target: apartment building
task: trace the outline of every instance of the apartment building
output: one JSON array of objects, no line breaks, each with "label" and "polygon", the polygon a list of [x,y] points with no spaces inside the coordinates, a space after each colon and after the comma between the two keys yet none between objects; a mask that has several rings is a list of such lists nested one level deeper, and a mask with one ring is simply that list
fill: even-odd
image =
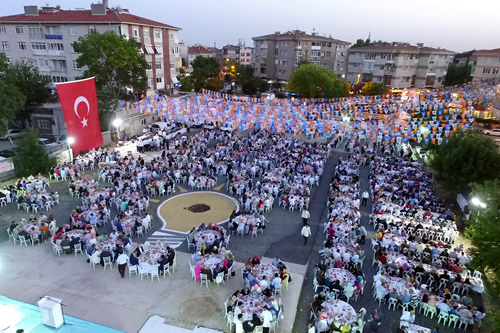
[{"label": "apartment building", "polygon": [[92,4],[90,10],[79,9],[75,10],[64,10],[59,7],[49,7],[25,6],[23,14],[0,17],[0,52],[4,52],[10,62],[25,61],[31,61],[38,66],[41,74],[47,76],[53,83],[70,81],[82,75],[84,69],[78,68],[77,61],[79,54],[74,52],[72,45],[80,37],[93,32],[103,33],[110,30],[127,38],[132,38],[141,43],[140,52],[148,63],[147,73],[148,77],[148,85],[151,90],[168,91],[173,88],[177,81],[176,77],[179,73],[182,65],[178,36],[179,28],[130,14],[127,9],[115,8],[108,8],[107,0],[100,4]]},{"label": "apartment building", "polygon": [[223,46],[222,51],[223,58],[226,59],[234,60],[239,62],[240,60],[240,51],[241,47],[236,45],[225,45],[227,46]]},{"label": "apartment building", "polygon": [[316,33],[308,34],[302,31],[296,30],[283,33],[277,32],[276,33],[253,38],[254,44],[254,63],[256,74],[269,80],[280,82],[286,82],[300,60],[307,60],[315,64],[326,67],[335,71],[340,78],[344,78],[347,72],[347,62],[348,50],[350,43],[329,37],[320,36]]},{"label": "apartment building", "polygon": [[353,84],[371,81],[378,83],[383,83],[387,86],[394,88],[437,88],[442,86],[447,72],[448,66],[453,60],[454,53],[450,51],[438,48],[425,47],[421,44],[414,46],[407,43],[395,43],[384,45],[375,45],[352,48],[349,50],[348,61],[347,81]]},{"label": "apartment building", "polygon": [[200,56],[205,57],[212,57],[214,56],[212,52],[206,47],[200,44],[196,44],[188,48],[188,69],[190,74],[193,71],[192,64],[196,57]]},{"label": "apartment building", "polygon": [[241,48],[240,50],[240,54],[239,59],[240,63],[244,65],[252,65],[253,61],[253,49],[251,48]]},{"label": "apartment building", "polygon": [[500,48],[496,49],[488,50],[479,50],[474,52],[472,56],[476,58],[475,61],[475,65],[471,74],[473,77],[473,82],[477,82],[486,79],[500,78]]}]

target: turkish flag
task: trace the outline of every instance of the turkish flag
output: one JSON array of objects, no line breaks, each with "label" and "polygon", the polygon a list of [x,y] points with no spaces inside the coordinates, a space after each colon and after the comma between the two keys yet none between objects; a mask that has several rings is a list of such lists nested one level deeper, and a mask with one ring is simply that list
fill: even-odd
[{"label": "turkish flag", "polygon": [[99,118],[95,81],[94,77],[82,80],[55,84],[56,86],[63,112],[65,121],[69,136],[74,138],[74,142],[71,146],[75,154],[83,150],[88,150],[100,146],[103,142]]}]

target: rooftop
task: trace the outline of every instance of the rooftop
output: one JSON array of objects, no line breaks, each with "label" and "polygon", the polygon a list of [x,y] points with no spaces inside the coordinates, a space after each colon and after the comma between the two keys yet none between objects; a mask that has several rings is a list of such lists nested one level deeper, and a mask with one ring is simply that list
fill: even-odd
[{"label": "rooftop", "polygon": [[359,47],[352,47],[351,49],[352,51],[371,52],[405,52],[428,53],[439,53],[448,54],[452,55],[454,52],[440,48],[422,47],[411,45],[408,43],[394,43],[390,44],[381,44],[371,45]]},{"label": "rooftop", "polygon": [[306,32],[298,30],[288,31],[283,33],[279,32],[274,32],[276,33],[255,37],[251,38],[254,40],[281,39],[302,39],[319,40],[332,42],[344,44],[351,44],[348,42],[336,39],[331,37],[321,36],[317,33],[307,34]]},{"label": "rooftop", "polygon": [[0,23],[75,23],[125,23],[138,25],[151,26],[176,30],[180,30],[180,28],[134,15],[119,9],[108,9],[105,14],[99,15],[93,15],[91,10],[63,10],[58,8],[50,12],[40,10],[37,14],[33,15],[19,14],[0,17]]},{"label": "rooftop", "polygon": [[209,49],[202,45],[198,45],[200,44],[196,45],[195,45],[188,48],[188,54],[212,54],[212,53]]},{"label": "rooftop", "polygon": [[500,48],[496,48],[498,49],[482,50],[478,50],[473,53],[473,55],[478,56],[500,56]]}]

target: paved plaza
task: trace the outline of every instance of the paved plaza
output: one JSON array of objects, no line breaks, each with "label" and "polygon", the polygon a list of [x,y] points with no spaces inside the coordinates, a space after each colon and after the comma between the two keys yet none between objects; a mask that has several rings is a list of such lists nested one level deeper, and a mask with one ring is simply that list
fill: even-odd
[{"label": "paved plaza", "polygon": [[[176,192],[165,196],[152,198],[149,213],[153,216],[152,229],[141,238],[133,238],[134,244],[162,240],[177,249],[177,270],[165,279],[161,276],[160,281],[147,279],[142,280],[134,275],[121,279],[115,266],[112,270],[100,267],[93,268],[87,264],[85,256],[65,255],[55,256],[49,242],[27,248],[9,243],[6,232],[0,233],[0,295],[35,305],[40,296],[48,295],[62,299],[65,305],[64,312],[70,315],[126,332],[163,332],[178,332],[163,325],[171,325],[181,332],[204,328],[228,332],[223,307],[224,302],[234,291],[243,287],[242,268],[245,261],[256,255],[266,264],[277,255],[285,262],[291,273],[292,280],[287,291],[283,291],[284,317],[276,331],[282,333],[305,332],[314,295],[312,285],[314,265],[319,262],[318,250],[323,248],[323,223],[327,221],[326,206],[330,184],[338,158],[346,153],[338,149],[333,149],[325,166],[323,176],[318,186],[313,187],[309,209],[311,216],[309,221],[312,231],[311,241],[304,245],[300,232],[303,223],[299,212],[290,212],[279,207],[276,201],[272,211],[266,214],[268,221],[264,234],[259,234],[256,238],[232,236],[229,248],[235,256],[235,276],[219,287],[213,283],[207,288],[191,280],[188,262],[193,250],[188,251],[185,239],[185,232],[200,224],[226,220],[233,208],[234,202],[228,195],[224,179],[219,179],[216,189],[207,192],[189,189],[185,184],[176,184]],[[366,244],[361,245],[366,254],[366,260],[362,270],[368,281],[364,295],[357,301],[351,303],[356,311],[364,307],[370,314],[377,304],[371,297],[372,276],[377,273],[371,265],[372,251],[368,240],[375,235],[368,223],[371,206],[361,207],[362,221],[369,233]],[[60,204],[44,214],[53,214],[58,226],[69,223],[70,211],[82,201],[68,195],[68,182],[52,182],[49,190],[60,192]],[[5,230],[12,221],[27,218],[30,214],[18,209],[14,203],[0,209],[0,226]],[[386,305],[382,305],[385,332],[391,332],[398,327],[401,310],[388,311]],[[438,321],[417,314],[416,324],[433,328]],[[361,192],[368,187],[368,166],[361,166],[360,171]],[[187,208],[198,204],[204,204],[210,207],[209,211],[194,213]],[[83,176],[97,178],[97,170],[85,172]],[[111,231],[111,225],[98,228],[99,233]],[[149,151],[146,156],[150,159],[161,153]],[[440,328],[440,333],[452,332],[453,328]],[[136,152],[130,147],[122,147],[124,151]],[[111,216],[117,213],[114,207]]]}]

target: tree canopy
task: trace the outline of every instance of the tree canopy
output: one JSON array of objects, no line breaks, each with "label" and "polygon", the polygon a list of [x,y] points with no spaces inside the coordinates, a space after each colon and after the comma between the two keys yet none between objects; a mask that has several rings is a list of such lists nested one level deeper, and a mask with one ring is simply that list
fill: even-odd
[{"label": "tree canopy", "polygon": [[220,81],[219,76],[220,68],[219,63],[216,58],[212,57],[197,56],[192,63],[193,73],[192,71],[191,76],[194,82],[194,88],[196,92],[203,88],[209,89],[220,86],[219,91],[222,87],[222,81],[220,85],[214,80],[214,78]]},{"label": "tree canopy", "polygon": [[20,177],[26,177],[32,175],[36,175],[39,173],[47,173],[56,163],[56,158],[49,157],[49,155],[43,146],[39,141],[39,133],[34,127],[22,137],[19,147],[20,151],[14,156],[14,162],[16,175]]},{"label": "tree canopy", "polygon": [[30,62],[22,61],[11,66],[12,71],[15,84],[25,97],[25,102],[23,106],[16,115],[16,118],[23,120],[29,119],[31,112],[31,107],[47,102],[51,98],[51,93],[48,87],[50,81],[39,73],[39,69]]},{"label": "tree canopy", "polygon": [[311,98],[331,98],[344,96],[344,83],[338,79],[337,75],[334,71],[324,67],[313,64],[303,64],[295,69],[291,74],[285,88],[288,91],[298,93],[300,97]]},{"label": "tree canopy", "polygon": [[500,179],[484,181],[484,184],[475,183],[471,184],[473,195],[486,205],[485,209],[473,206],[471,208],[472,212],[468,227],[465,234],[469,236],[474,246],[472,249],[473,257],[472,264],[476,269],[481,270],[488,268],[492,269],[496,274],[500,276],[500,261],[498,257],[500,246],[500,237],[497,236],[500,234]]},{"label": "tree canopy", "polygon": [[459,130],[451,135],[447,144],[444,143],[438,146],[431,157],[430,162],[432,168],[438,172],[437,179],[441,184],[449,190],[455,193],[469,193],[471,183],[480,183],[500,177],[500,155],[498,147],[494,140],[477,132],[470,129],[464,132]]},{"label": "tree canopy", "polygon": [[[0,53],[0,119],[9,121],[13,119],[17,111],[21,110],[24,106],[26,102],[26,98],[23,94],[21,90],[16,84],[16,78],[11,67],[8,63],[5,54]],[[0,135],[4,135],[6,132],[6,122],[0,120]]]},{"label": "tree canopy", "polygon": [[351,47],[356,48],[354,47],[359,47],[375,45],[387,45],[391,43],[384,41],[380,40],[376,41],[371,41],[369,37],[365,40],[361,39],[357,39],[356,43],[351,46]]},{"label": "tree canopy", "polygon": [[375,83],[371,81],[369,81],[363,86],[361,90],[363,94],[369,96],[382,95],[385,93],[386,89],[385,85],[382,83]]},{"label": "tree canopy", "polygon": [[462,84],[469,82],[473,79],[471,76],[472,66],[467,64],[450,64],[448,67],[447,73],[445,77],[444,84],[446,86],[450,86]]},{"label": "tree canopy", "polygon": [[269,85],[267,81],[263,80],[259,77],[255,76],[253,67],[250,65],[237,64],[236,67],[236,77],[235,75],[236,82],[241,88],[243,93],[247,95],[255,95],[266,91],[269,89]]},{"label": "tree canopy", "polygon": [[139,93],[144,93],[147,88],[147,76],[146,72],[147,64],[139,52],[140,47],[140,43],[132,39],[128,40],[112,31],[101,33],[94,32],[79,38],[73,45],[75,52],[80,53],[77,62],[78,66],[82,68],[86,68],[83,75],[84,78],[95,77],[98,101],[101,120],[101,127],[107,128],[108,122],[109,112],[115,109],[120,99],[124,99],[128,95],[130,90]]}]

